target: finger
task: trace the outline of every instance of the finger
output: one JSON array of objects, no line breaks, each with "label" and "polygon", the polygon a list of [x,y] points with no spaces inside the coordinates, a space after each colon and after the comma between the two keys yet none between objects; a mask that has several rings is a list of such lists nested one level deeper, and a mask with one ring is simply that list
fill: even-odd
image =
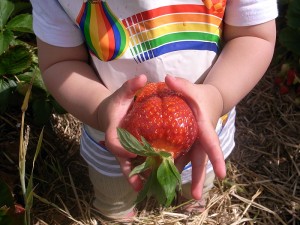
[{"label": "finger", "polygon": [[120,142],[119,138],[117,134],[117,129],[115,126],[112,128],[107,129],[106,133],[105,134],[105,143],[107,147],[116,157],[125,158],[135,158],[136,156],[136,154],[134,154],[124,149]]},{"label": "finger", "polygon": [[176,91],[181,92],[184,96],[184,97],[188,99],[190,103],[196,106],[191,109],[198,110],[193,113],[199,118],[197,119],[199,130],[199,139],[204,150],[207,154],[213,166],[216,176],[223,179],[226,175],[225,163],[223,153],[220,147],[219,139],[212,124],[207,116],[198,108],[196,103],[193,97],[193,93],[191,92],[192,88],[189,88],[189,85],[193,85],[187,80],[182,78],[177,78],[167,75],[165,81],[169,88]]},{"label": "finger", "polygon": [[174,90],[182,92],[185,90],[184,87],[185,86],[189,85],[190,83],[189,81],[183,78],[175,77],[170,75],[166,75],[165,79],[165,83],[166,83],[168,87]]},{"label": "finger", "polygon": [[193,93],[191,92],[189,92],[193,89],[188,87],[193,84],[184,78],[174,77],[170,75],[166,75],[165,80],[165,82],[169,88],[173,90],[183,94],[183,96],[189,100],[189,102],[191,102],[195,103],[193,96]]},{"label": "finger", "polygon": [[141,88],[145,86],[147,82],[147,78],[146,75],[142,74],[142,75],[137,76],[125,82],[119,90],[117,91],[121,98],[126,99],[132,100],[132,99],[137,91]]},{"label": "finger", "polygon": [[213,127],[207,120],[204,121],[200,121],[201,125],[199,125],[199,141],[201,144],[203,151],[207,154],[210,161],[213,167],[215,173],[217,177],[222,178],[226,177],[226,171],[225,162],[222,150],[221,151],[220,142],[218,136]]},{"label": "finger", "polygon": [[182,172],[184,168],[191,160],[191,155],[190,157],[191,153],[190,155],[191,150],[190,149],[187,153],[175,159],[175,165],[180,173]]},{"label": "finger", "polygon": [[127,179],[129,183],[136,192],[137,190],[137,192],[141,190],[143,185],[141,178],[140,179],[139,175],[134,175],[130,177],[129,175],[132,170],[132,165],[130,159],[123,158],[119,158],[118,156],[117,160],[118,160],[122,171],[124,175]]},{"label": "finger", "polygon": [[199,200],[202,198],[203,190],[203,186],[205,181],[206,171],[206,167],[208,159],[207,154],[202,150],[202,146],[198,141],[193,147],[191,151],[192,174],[192,182],[191,191],[193,198]]},{"label": "finger", "polygon": [[106,137],[105,141],[107,146],[116,156],[124,158],[133,158],[137,155],[124,150],[119,141],[117,133],[117,128],[119,125],[123,116],[127,113],[129,107],[136,92],[139,89],[145,85],[147,81],[147,77],[144,75],[139,75],[125,82],[113,95],[113,105],[111,106],[113,109],[109,111],[113,113],[110,116],[110,122],[109,126],[106,131]]}]

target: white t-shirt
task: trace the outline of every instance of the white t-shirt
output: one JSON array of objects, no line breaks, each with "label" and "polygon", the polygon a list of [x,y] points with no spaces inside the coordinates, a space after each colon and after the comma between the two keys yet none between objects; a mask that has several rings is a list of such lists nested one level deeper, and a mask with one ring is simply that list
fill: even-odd
[{"label": "white t-shirt", "polygon": [[[194,83],[203,80],[207,72],[215,61],[220,49],[223,21],[228,24],[236,26],[248,26],[267,22],[277,17],[277,5],[276,0],[180,0],[105,0],[94,1],[78,0],[31,0],[33,7],[33,26],[35,33],[40,39],[49,44],[62,47],[72,47],[77,46],[85,42],[89,50],[94,66],[106,87],[112,91],[116,90],[127,80],[139,74],[146,74],[149,81],[155,82],[164,80],[166,74],[182,77]],[[120,176],[121,172],[119,166],[114,157],[102,144],[105,134],[86,125],[83,128],[81,143],[81,153],[85,160],[98,171],[109,176]],[[220,119],[216,128],[225,158],[229,155],[234,146],[234,130],[235,110],[233,109],[227,116]],[[183,183],[190,181],[190,164],[183,173]],[[212,169],[209,163],[208,171]]]}]

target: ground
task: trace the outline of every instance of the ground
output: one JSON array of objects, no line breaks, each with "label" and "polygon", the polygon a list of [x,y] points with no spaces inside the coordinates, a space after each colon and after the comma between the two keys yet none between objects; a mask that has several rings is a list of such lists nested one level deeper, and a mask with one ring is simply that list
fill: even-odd
[{"label": "ground", "polygon": [[[215,180],[215,186],[211,192],[205,211],[199,215],[186,216],[177,211],[175,207],[164,209],[157,208],[150,200],[141,204],[135,224],[260,224],[264,225],[277,224],[300,224],[300,108],[294,103],[292,94],[280,95],[273,84],[275,70],[270,70],[257,86],[237,107],[236,136],[236,146],[232,154],[227,161],[227,176],[225,180]],[[68,114],[63,115],[53,115],[50,125],[46,126],[44,130],[43,145],[35,165],[34,176],[35,193],[32,215],[34,224],[96,224],[96,219],[104,224],[119,224],[102,220],[91,207],[92,198],[93,194],[91,184],[88,178],[86,165],[79,155],[79,148],[80,122]],[[21,113],[17,110],[0,116],[0,176],[9,184],[17,202],[23,204],[18,171],[18,158],[20,131]],[[30,123],[30,118],[28,114],[25,120],[28,128],[26,133],[29,138],[27,157],[27,172],[30,170],[39,135],[42,129]]]}]

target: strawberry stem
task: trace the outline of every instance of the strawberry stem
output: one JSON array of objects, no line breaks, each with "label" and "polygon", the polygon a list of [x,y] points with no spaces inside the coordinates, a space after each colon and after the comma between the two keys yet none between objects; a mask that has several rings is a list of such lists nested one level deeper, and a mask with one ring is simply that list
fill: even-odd
[{"label": "strawberry stem", "polygon": [[122,146],[128,151],[138,155],[146,157],[145,161],[141,164],[135,167],[130,174],[130,176],[137,174],[140,174],[148,170],[150,171],[150,175],[148,176],[143,188],[139,193],[136,202],[140,202],[146,198],[152,196],[162,205],[166,207],[170,206],[176,196],[176,190],[177,186],[181,191],[181,177],[175,165],[171,154],[167,152],[163,151],[155,151],[147,141],[147,140],[141,137],[141,142],[137,140],[134,136],[124,129],[120,128],[117,128],[118,137]]}]

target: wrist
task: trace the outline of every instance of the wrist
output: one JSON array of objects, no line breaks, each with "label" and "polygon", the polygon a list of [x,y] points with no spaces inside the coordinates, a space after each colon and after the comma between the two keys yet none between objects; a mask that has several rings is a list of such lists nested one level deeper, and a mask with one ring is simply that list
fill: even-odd
[{"label": "wrist", "polygon": [[108,109],[109,105],[109,101],[110,95],[107,95],[105,98],[103,95],[103,98],[101,102],[99,104],[97,108],[97,129],[105,133],[108,126],[108,120],[107,115],[109,115],[109,111]]},{"label": "wrist", "polygon": [[209,113],[209,115],[213,124],[216,125],[219,119],[224,113],[224,100],[221,92],[217,87],[212,84],[203,84],[205,87],[207,91],[206,90],[206,94],[209,100],[208,99],[208,103],[210,106],[209,108],[211,109]]}]

